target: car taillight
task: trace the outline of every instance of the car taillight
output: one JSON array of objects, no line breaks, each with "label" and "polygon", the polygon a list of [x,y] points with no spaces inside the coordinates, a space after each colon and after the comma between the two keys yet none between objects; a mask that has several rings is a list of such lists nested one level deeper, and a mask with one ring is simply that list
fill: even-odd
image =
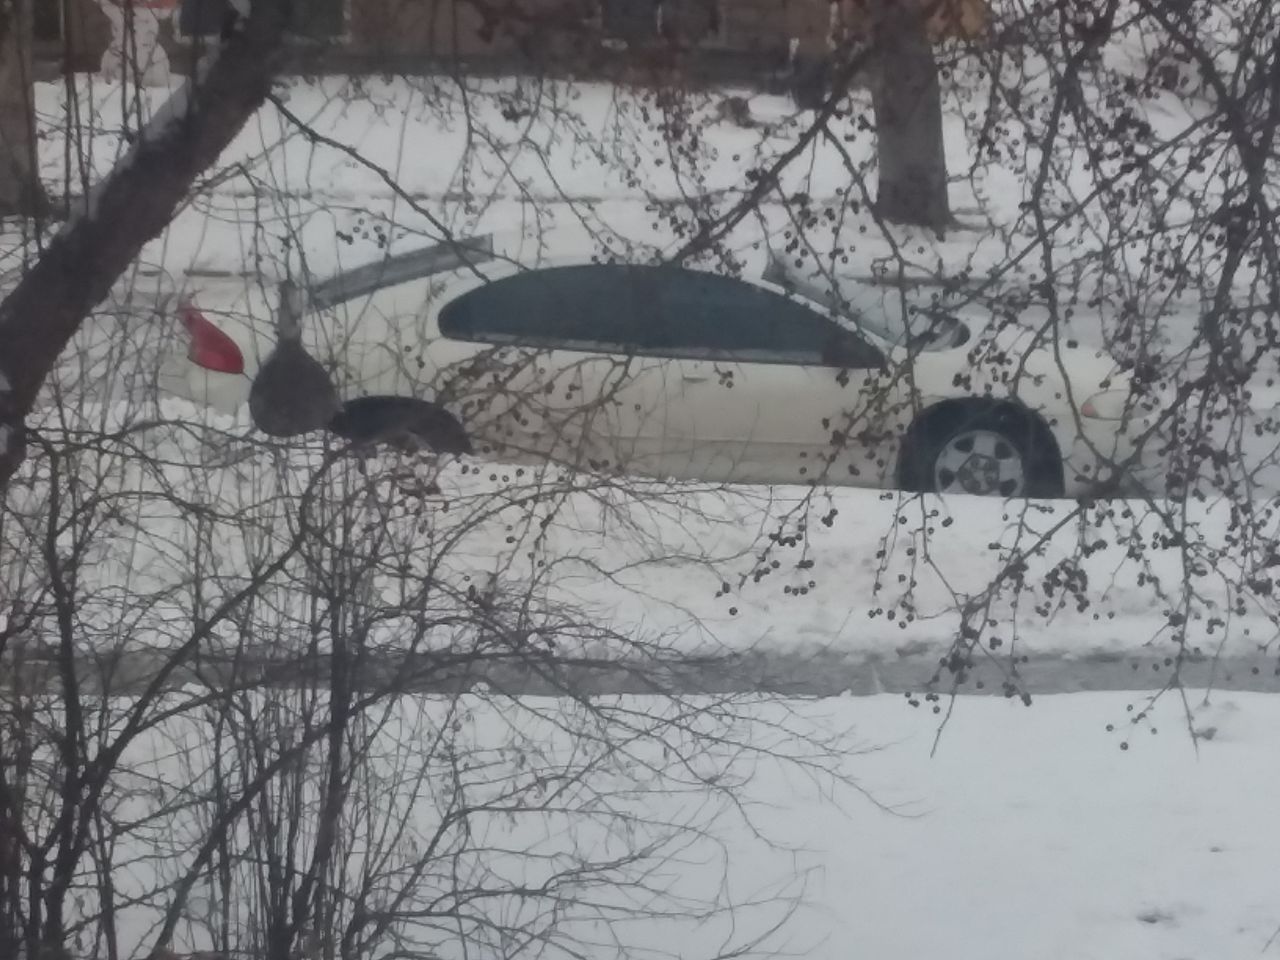
[{"label": "car taillight", "polygon": [[193,304],[185,303],[180,306],[180,317],[190,337],[188,358],[198,366],[211,371],[236,374],[244,373],[244,360],[240,350],[233,340],[211,322]]}]

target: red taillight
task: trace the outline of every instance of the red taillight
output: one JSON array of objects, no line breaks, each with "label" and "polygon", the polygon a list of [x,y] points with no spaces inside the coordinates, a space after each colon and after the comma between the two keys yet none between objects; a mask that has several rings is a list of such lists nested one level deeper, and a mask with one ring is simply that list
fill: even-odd
[{"label": "red taillight", "polygon": [[180,306],[180,317],[190,337],[188,358],[198,366],[211,371],[235,374],[244,373],[244,361],[240,350],[231,338],[212,323],[193,304],[185,303]]}]

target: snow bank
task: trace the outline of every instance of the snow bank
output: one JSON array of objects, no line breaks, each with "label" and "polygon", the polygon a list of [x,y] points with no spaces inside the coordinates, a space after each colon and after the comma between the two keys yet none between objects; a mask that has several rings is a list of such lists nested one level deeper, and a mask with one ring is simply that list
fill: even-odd
[{"label": "snow bank", "polygon": [[[919,667],[920,683],[954,643],[971,638],[976,657],[1007,666],[1040,659],[1113,660],[1119,656],[1229,658],[1267,665],[1276,640],[1274,597],[1275,568],[1257,568],[1254,546],[1235,533],[1230,503],[1006,501],[958,496],[945,498],[843,488],[713,487],[598,476],[464,460],[442,463],[390,454],[363,464],[348,459],[329,472],[321,500],[299,506],[325,453],[321,446],[270,449],[251,440],[245,424],[168,401],[160,409],[174,423],[138,435],[154,461],[121,464],[122,509],[139,524],[128,536],[100,543],[104,561],[85,571],[86,589],[108,608],[121,587],[177,604],[197,588],[205,605],[244,587],[244,574],[288,543],[305,508],[309,524],[334,522],[338,503],[354,536],[351,548],[382,558],[366,586],[370,600],[405,613],[377,628],[374,640],[392,649],[451,649],[477,641],[468,595],[481,587],[509,614],[512,637],[530,631],[555,639],[557,652],[625,659],[641,655],[732,655],[856,665],[909,661]],[[126,646],[168,645],[183,638],[185,617],[156,616],[161,632],[135,628]],[[293,613],[303,625],[311,575],[302,567],[270,588],[284,592],[273,604],[301,605]],[[1256,537],[1276,535],[1275,503],[1258,501],[1252,521]],[[94,421],[109,431],[137,418],[125,407]],[[191,550],[205,551],[203,583],[190,583]],[[207,435],[191,425],[208,420]],[[198,503],[212,520],[191,512]]]}]

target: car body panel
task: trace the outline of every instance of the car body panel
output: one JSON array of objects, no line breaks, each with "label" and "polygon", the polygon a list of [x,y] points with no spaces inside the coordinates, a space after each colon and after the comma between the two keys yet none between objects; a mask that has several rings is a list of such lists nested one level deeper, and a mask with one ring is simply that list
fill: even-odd
[{"label": "car body panel", "polygon": [[[736,358],[631,356],[590,349],[473,342],[441,334],[440,310],[474,289],[518,272],[512,263],[498,261],[405,281],[307,313],[303,323],[303,345],[329,368],[344,400],[365,396],[409,396],[437,402],[457,416],[483,455],[516,460],[545,457],[580,466],[717,482],[826,482],[877,487],[893,485],[902,439],[916,416],[936,404],[974,397],[1013,401],[1037,413],[1052,432],[1063,456],[1066,493],[1084,493],[1093,485],[1100,457],[1129,458],[1140,420],[1119,431],[1115,422],[1079,416],[1085,398],[1126,385],[1110,358],[1092,351],[1040,343],[1032,331],[1016,327],[983,334],[962,348],[914,352],[858,331],[887,358],[883,369],[851,369],[787,362],[751,362]],[[276,305],[263,289],[207,316],[241,347],[247,365],[244,376],[210,373],[176,357],[161,371],[164,389],[233,414],[246,400],[253,375],[273,346]],[[841,328],[857,330],[849,320],[761,279],[745,282],[799,302]]]}]

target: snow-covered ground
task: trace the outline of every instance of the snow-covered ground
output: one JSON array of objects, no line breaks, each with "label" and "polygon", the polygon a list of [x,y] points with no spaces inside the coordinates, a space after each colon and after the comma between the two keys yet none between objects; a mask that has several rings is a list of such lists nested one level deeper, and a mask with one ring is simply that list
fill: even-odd
[{"label": "snow-covered ground", "polygon": [[899,716],[900,704],[892,700],[840,706],[869,737],[904,742],[858,761],[863,784],[882,799],[902,803],[907,819],[893,820],[862,811],[849,821],[801,808],[785,820],[814,846],[830,851],[823,900],[833,921],[827,956],[995,958],[1219,958],[1260,956],[1277,927],[1274,860],[1280,840],[1266,797],[1280,773],[1273,740],[1280,703],[1264,696],[1221,698],[1203,714],[1219,726],[1218,736],[1194,754],[1178,709],[1171,702],[1155,714],[1151,729],[1127,727],[1129,699],[1114,694],[1042,698],[1030,711],[1006,703],[967,701],[957,710],[935,759],[926,760],[933,724]]},{"label": "snow-covered ground", "polygon": [[[1273,812],[1280,776],[1274,733],[1280,726],[1280,698],[1263,695],[1217,695],[1208,705],[1192,696],[1189,716],[1173,696],[1165,698],[1138,724],[1131,720],[1147,703],[1129,694],[1080,694],[1042,698],[1032,709],[1001,700],[964,700],[936,741],[941,716],[929,702],[914,710],[899,697],[846,698],[739,707],[763,721],[849,732],[859,746],[829,775],[799,776],[790,762],[757,758],[750,779],[731,788],[732,796],[704,787],[662,789],[657,779],[624,792],[627,775],[596,777],[614,815],[637,814],[633,835],[608,838],[599,820],[585,813],[577,824],[537,810],[474,819],[472,842],[490,853],[431,865],[421,895],[433,899],[435,870],[454,871],[454,884],[543,875],[562,853],[575,863],[670,837],[655,849],[674,858],[646,872],[643,892],[586,887],[592,903],[666,912],[630,921],[619,915],[611,932],[566,905],[563,922],[598,956],[612,956],[616,939],[646,957],[711,957],[764,936],[745,956],[755,958],[954,960],[1191,960],[1243,960],[1272,955],[1280,922],[1280,831]],[[515,708],[471,704],[462,737],[474,737],[477,757],[505,742],[517,717],[535,733],[545,702],[507,717]],[[175,787],[193,774],[173,768],[175,749],[192,750],[160,734],[137,745]],[[415,850],[435,828],[440,810],[424,795],[400,844]],[[128,945],[145,940],[150,909],[123,906],[116,920]],[[444,709],[442,702],[405,702],[395,727],[414,731]],[[168,873],[167,858],[120,873],[116,889],[122,900],[153,871]],[[466,957],[465,947],[437,932],[433,953],[445,960]],[[173,858],[184,857],[184,827],[156,824],[174,843]],[[520,906],[495,896],[494,918],[509,923]],[[482,774],[495,784],[509,769],[495,757]],[[117,856],[127,863],[138,836],[123,840]],[[135,814],[152,802],[146,790],[130,803]],[[674,767],[660,763],[654,769],[679,777]],[[1194,747],[1187,719],[1202,735]]]},{"label": "snow-covered ground", "polygon": [[[732,655],[746,675],[773,677],[770,689],[821,691],[921,688],[966,629],[980,631],[966,689],[1000,693],[1005,675],[1015,669],[1037,691],[1092,685],[1150,687],[1168,683],[1179,653],[1192,657],[1197,683],[1226,679],[1268,690],[1276,684],[1277,630],[1271,609],[1249,587],[1257,576],[1229,534],[1230,504],[1185,507],[1190,542],[1169,539],[1163,504],[1107,503],[1083,510],[1072,502],[1005,503],[981,498],[938,498],[850,489],[708,488],[460,462],[439,465],[393,456],[371,468],[373,487],[350,462],[333,478],[332,497],[352,498],[351,522],[378,524],[377,546],[351,541],[382,564],[367,586],[391,610],[430,581],[434,595],[374,628],[374,641],[393,650],[450,650],[485,640],[447,626],[452,615],[471,622],[465,595],[480,585],[502,610],[514,637],[531,630],[555,638],[558,652],[616,659]],[[107,633],[111,649],[165,648],[186,641],[185,604],[209,604],[242,588],[241,572],[270,556],[267,530],[282,544],[297,521],[296,497],[323,451],[313,447],[283,473],[277,456],[254,444],[242,424],[201,461],[191,432],[179,428],[149,447],[164,468],[126,466],[119,482],[131,493],[120,504],[139,525],[99,541],[81,584],[108,624],[117,590],[125,585],[160,602],[125,635]],[[211,534],[219,539],[217,563],[196,586],[189,579],[189,551]],[[1064,661],[1080,667],[1074,680],[1038,670]],[[297,624],[304,623],[308,591],[294,583]],[[171,423],[190,423],[191,410],[164,402]],[[192,504],[225,518],[209,529]],[[1274,528],[1276,516],[1258,513],[1260,537]],[[255,628],[262,637],[282,628],[268,616]],[[230,629],[219,634],[227,644],[253,643]],[[280,656],[297,655],[295,643],[279,639]]]},{"label": "snow-covered ground", "polygon": [[[1280,924],[1274,891],[1280,839],[1268,798],[1280,775],[1274,740],[1280,702],[1264,696],[1218,697],[1196,720],[1219,730],[1194,753],[1178,705],[1163,703],[1148,726],[1129,727],[1131,696],[1080,694],[1040,699],[1032,709],[996,701],[966,701],[956,711],[935,757],[928,759],[936,717],[904,715],[900,699],[888,698],[823,705],[835,716],[849,720],[868,738],[895,746],[855,761],[862,785],[883,802],[899,805],[900,819],[855,806],[843,817],[807,800],[776,816],[776,831],[825,852],[812,932],[827,935],[816,957],[949,957],[955,960],[1111,960],[1117,958],[1259,957]],[[783,805],[789,789],[777,784],[771,798]]]}]

